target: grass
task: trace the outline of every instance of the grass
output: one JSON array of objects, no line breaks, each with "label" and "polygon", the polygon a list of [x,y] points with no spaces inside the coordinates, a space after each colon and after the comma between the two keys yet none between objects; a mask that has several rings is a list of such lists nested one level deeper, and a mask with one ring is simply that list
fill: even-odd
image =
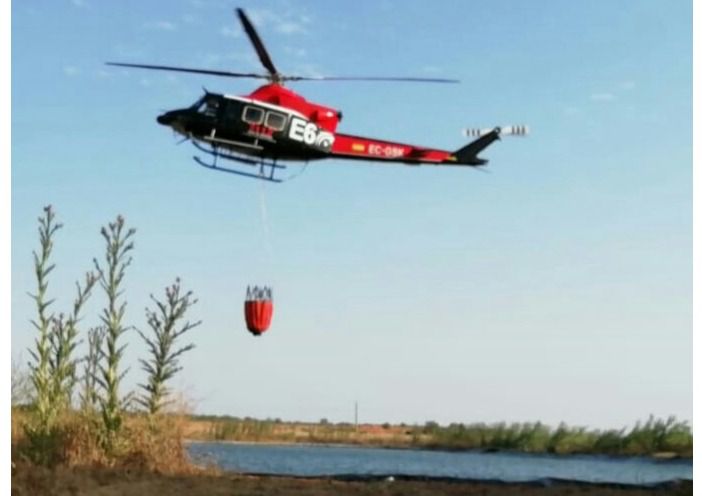
[{"label": "grass", "polygon": [[[42,445],[44,465],[50,468],[61,467],[101,468],[142,470],[165,474],[185,474],[194,473],[199,470],[189,460],[184,441],[185,416],[177,414],[165,415],[156,417],[143,414],[131,414],[126,416],[123,427],[108,450],[101,441],[102,430],[101,421],[98,415],[88,415],[75,411],[68,411],[58,418],[49,441]],[[25,434],[23,426],[31,418],[32,412],[22,408],[12,408],[12,458],[14,464],[32,464],[36,457],[33,451],[38,448]]]}]

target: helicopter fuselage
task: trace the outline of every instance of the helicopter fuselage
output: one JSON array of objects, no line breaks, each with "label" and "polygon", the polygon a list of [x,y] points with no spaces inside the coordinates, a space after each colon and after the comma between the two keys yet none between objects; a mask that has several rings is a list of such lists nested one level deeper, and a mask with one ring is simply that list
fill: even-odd
[{"label": "helicopter fuselage", "polygon": [[226,157],[236,159],[237,154],[275,161],[306,161],[327,158],[337,158],[410,164],[483,165],[487,161],[477,157],[477,152],[499,137],[499,130],[490,137],[483,137],[472,152],[463,154],[373,138],[337,133],[336,128],[342,117],[342,113],[335,109],[309,102],[301,96],[278,84],[272,83],[259,88],[247,96],[224,95],[208,92],[190,107],[167,112],[157,117],[158,122],[195,141],[209,145],[219,153],[223,150],[234,155]]}]

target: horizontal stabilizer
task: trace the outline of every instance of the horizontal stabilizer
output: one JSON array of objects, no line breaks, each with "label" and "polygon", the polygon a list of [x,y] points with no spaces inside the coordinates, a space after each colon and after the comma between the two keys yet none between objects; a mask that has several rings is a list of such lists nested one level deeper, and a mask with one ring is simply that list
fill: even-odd
[{"label": "horizontal stabilizer", "polygon": [[482,137],[494,131],[501,136],[509,135],[518,136],[526,136],[529,132],[529,128],[524,125],[509,125],[507,126],[501,126],[490,128],[478,129],[480,128],[465,129],[464,134],[469,137]]}]

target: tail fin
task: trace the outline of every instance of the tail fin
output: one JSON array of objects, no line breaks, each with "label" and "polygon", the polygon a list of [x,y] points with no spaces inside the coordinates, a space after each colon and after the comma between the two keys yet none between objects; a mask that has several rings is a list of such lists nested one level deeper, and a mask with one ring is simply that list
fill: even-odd
[{"label": "tail fin", "polygon": [[478,166],[486,164],[488,160],[477,157],[478,153],[479,153],[495,141],[500,139],[498,129],[496,129],[482,136],[460,149],[456,151],[453,155],[458,163],[467,165]]},{"label": "tail fin", "polygon": [[468,129],[464,131],[467,136],[477,136],[477,139],[455,152],[453,155],[458,163],[467,165],[478,166],[486,164],[488,160],[476,156],[495,141],[501,139],[500,135],[509,135],[524,136],[528,134],[528,128],[525,126],[505,126],[503,127],[497,127],[490,129]]}]

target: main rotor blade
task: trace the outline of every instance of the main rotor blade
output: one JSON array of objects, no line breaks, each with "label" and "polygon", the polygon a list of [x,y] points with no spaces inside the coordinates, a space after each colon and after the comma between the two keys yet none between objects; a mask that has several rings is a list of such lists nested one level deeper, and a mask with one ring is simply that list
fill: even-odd
[{"label": "main rotor blade", "polygon": [[440,83],[460,83],[461,80],[440,78],[427,78],[405,77],[349,77],[323,76],[315,77],[293,76],[283,76],[282,79],[286,81],[367,81],[390,82],[417,82]]},{"label": "main rotor blade", "polygon": [[256,78],[259,79],[269,79],[269,76],[261,74],[249,73],[238,73],[226,71],[187,68],[171,66],[153,65],[136,64],[112,62],[106,62],[106,65],[114,66],[140,68],[144,69],[161,70],[181,72],[203,74],[228,77]]},{"label": "main rotor blade", "polygon": [[258,35],[253,25],[241,8],[237,8],[236,11],[240,20],[256,51],[263,66],[267,69],[274,80],[277,80],[281,78],[270,57],[262,41]]}]

